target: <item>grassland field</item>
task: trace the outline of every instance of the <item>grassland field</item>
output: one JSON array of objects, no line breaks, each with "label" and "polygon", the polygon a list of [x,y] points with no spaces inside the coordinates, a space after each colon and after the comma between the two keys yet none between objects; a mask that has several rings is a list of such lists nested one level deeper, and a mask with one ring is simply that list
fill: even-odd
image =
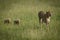
[{"label": "grassland field", "polygon": [[[60,0],[0,0],[0,40],[60,40]],[[43,24],[42,28],[43,28],[41,32],[41,27],[39,23],[38,16],[38,12],[41,11],[41,10],[45,12],[47,11],[51,11],[52,16],[51,17],[51,21],[49,25],[49,29],[50,27],[49,32],[46,32],[46,31],[48,27],[47,28],[45,24]],[[11,18],[11,23],[7,24],[4,24],[4,19],[6,18]],[[20,24],[18,25],[14,25],[13,21],[15,20],[13,19],[18,19],[16,18],[20,19]]]}]

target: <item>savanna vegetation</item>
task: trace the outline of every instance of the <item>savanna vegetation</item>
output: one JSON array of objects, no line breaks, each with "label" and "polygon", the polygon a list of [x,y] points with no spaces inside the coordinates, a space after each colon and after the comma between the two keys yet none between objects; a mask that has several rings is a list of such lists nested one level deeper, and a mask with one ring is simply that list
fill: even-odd
[{"label": "savanna vegetation", "polygon": [[[0,40],[60,40],[60,0],[0,0]],[[41,29],[38,18],[38,12],[41,11],[41,10],[45,12],[47,11],[51,11],[52,17],[51,16],[51,21],[48,27],[45,26],[47,25],[43,24],[42,29],[43,27],[42,31]],[[13,21],[15,21],[13,20],[17,18],[20,19],[20,24],[18,25],[14,25]],[[11,18],[11,23],[7,24],[4,24],[4,19],[6,18]],[[49,32],[46,31],[49,26],[49,29],[50,27]]]}]

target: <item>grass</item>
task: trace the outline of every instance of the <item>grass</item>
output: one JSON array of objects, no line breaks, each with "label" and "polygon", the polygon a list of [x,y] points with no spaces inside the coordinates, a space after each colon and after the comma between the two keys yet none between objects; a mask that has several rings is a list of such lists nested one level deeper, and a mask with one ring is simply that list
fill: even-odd
[{"label": "grass", "polygon": [[[45,0],[0,0],[0,40],[60,40],[60,26],[59,28],[60,24],[60,17],[59,19],[60,15],[59,13],[60,13],[59,9],[60,11],[60,9],[59,5],[60,6],[59,4],[58,6],[59,2],[58,0],[50,0],[52,1],[47,0],[43,1]],[[41,29],[38,18],[38,12],[42,10],[43,10],[45,12],[49,10],[50,10],[52,14],[51,21],[49,25],[49,29],[50,28],[49,32],[46,32],[47,29],[45,28],[47,28],[45,24],[43,24],[43,27],[41,28],[43,28],[41,32]],[[3,23],[4,19],[5,18],[11,18],[12,20],[10,24],[5,24]],[[14,25],[13,23],[14,19],[15,19],[18,18],[22,21],[21,22],[19,25]],[[56,2],[55,4],[53,3]]]}]

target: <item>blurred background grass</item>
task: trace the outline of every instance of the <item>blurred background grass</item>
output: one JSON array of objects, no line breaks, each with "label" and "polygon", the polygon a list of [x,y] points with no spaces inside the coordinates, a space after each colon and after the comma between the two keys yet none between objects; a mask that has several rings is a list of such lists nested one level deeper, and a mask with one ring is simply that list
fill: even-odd
[{"label": "blurred background grass", "polygon": [[[60,17],[59,19],[60,15],[60,0],[0,0],[0,40],[60,40]],[[41,30],[39,23],[38,16],[38,12],[41,11],[41,10],[45,12],[47,11],[51,11],[52,17],[51,16],[51,21],[49,25],[50,29],[49,32],[50,33],[46,32],[46,27],[47,29],[46,25],[43,24],[43,28],[41,32],[40,28]],[[22,21],[21,22],[20,25],[14,25],[13,22],[14,19],[18,18]],[[9,24],[4,24],[3,22],[5,18],[11,18],[12,20],[12,22]]]}]

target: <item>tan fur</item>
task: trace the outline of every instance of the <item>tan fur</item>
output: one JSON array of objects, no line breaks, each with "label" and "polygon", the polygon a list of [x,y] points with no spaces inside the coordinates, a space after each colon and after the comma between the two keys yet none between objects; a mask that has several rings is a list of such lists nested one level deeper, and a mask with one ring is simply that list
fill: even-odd
[{"label": "tan fur", "polygon": [[50,18],[51,17],[47,18],[47,22],[50,23]]}]

